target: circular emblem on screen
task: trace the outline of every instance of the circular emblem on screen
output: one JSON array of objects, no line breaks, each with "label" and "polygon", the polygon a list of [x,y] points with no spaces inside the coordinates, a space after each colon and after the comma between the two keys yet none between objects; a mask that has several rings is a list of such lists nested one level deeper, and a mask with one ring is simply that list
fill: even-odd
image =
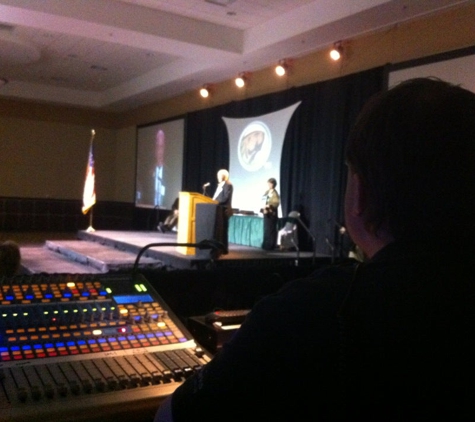
[{"label": "circular emblem on screen", "polygon": [[254,121],[245,127],[240,136],[238,144],[238,158],[243,168],[249,171],[257,171],[267,162],[271,150],[272,142],[270,130],[264,122]]}]

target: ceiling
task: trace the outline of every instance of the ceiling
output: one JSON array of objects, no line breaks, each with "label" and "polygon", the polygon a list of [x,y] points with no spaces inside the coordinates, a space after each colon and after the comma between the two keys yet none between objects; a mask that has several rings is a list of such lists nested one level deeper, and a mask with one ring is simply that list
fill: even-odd
[{"label": "ceiling", "polygon": [[108,111],[127,111],[149,103],[161,101],[201,87],[204,83],[216,83],[233,78],[241,71],[251,72],[271,66],[284,58],[295,58],[329,47],[334,43],[445,9],[471,0],[40,0],[0,0],[0,78],[7,81],[0,89],[0,98],[22,99]]}]

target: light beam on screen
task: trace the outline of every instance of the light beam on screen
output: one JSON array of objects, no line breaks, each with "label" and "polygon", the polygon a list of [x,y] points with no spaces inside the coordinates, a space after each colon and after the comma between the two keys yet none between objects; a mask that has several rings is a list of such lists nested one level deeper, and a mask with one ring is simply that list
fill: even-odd
[{"label": "light beam on screen", "polygon": [[182,180],[184,133],[184,118],[136,128],[137,130],[137,150],[136,173],[135,206],[139,207],[171,209],[173,203],[182,189]]},{"label": "light beam on screen", "polygon": [[280,168],[283,142],[290,119],[301,102],[298,102],[288,107],[268,114],[247,118],[234,118],[222,117],[227,127],[230,146],[230,179],[234,187],[232,206],[241,210],[258,212],[262,206],[262,197],[267,188],[267,180],[272,177],[280,183]]}]

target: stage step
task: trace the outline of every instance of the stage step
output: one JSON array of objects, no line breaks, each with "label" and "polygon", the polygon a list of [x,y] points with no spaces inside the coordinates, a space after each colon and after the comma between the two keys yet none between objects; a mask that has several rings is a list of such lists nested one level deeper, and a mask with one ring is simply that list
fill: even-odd
[{"label": "stage step", "polygon": [[38,274],[42,273],[51,274],[96,274],[101,273],[101,271],[93,267],[76,262],[65,256],[52,251],[43,246],[44,247],[20,247],[21,259],[21,274]]},{"label": "stage step", "polygon": [[[45,247],[50,250],[66,257],[73,261],[89,266],[98,270],[103,273],[111,271],[126,270],[133,268],[137,256],[135,253],[122,250],[95,242],[80,240],[75,241],[46,241]],[[164,266],[161,262],[155,259],[147,257],[141,257],[138,268],[155,268]]]},{"label": "stage step", "polygon": [[[136,259],[136,254],[131,252],[121,250],[94,242],[81,240],[47,240],[43,247],[25,247],[21,248],[22,265],[22,273],[30,274],[43,273],[106,273],[110,271],[132,270]],[[138,268],[158,268],[163,267],[163,263],[156,259],[142,256],[140,260]]]}]

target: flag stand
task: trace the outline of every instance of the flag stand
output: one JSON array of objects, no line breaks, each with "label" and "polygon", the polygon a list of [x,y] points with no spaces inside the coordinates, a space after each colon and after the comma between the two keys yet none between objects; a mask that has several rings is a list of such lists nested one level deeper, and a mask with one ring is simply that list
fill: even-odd
[{"label": "flag stand", "polygon": [[93,215],[93,208],[91,208],[89,215],[89,226],[86,230],[86,232],[95,232],[95,228],[94,230],[92,223]]}]

